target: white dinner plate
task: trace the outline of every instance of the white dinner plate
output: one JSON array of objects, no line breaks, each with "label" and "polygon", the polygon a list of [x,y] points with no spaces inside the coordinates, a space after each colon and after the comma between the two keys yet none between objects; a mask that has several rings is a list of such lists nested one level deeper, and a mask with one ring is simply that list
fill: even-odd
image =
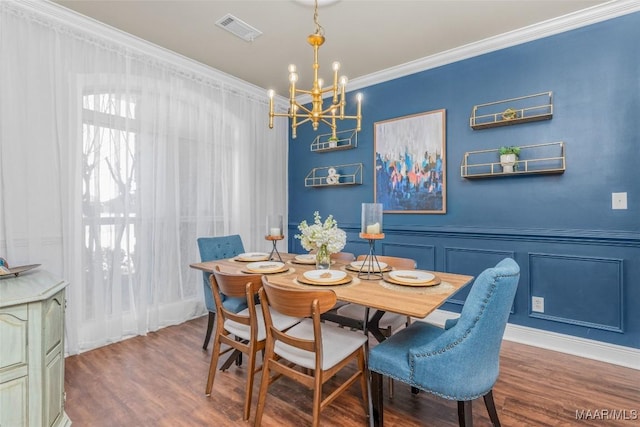
[{"label": "white dinner plate", "polygon": [[269,256],[269,254],[268,253],[258,252],[253,252],[249,253],[242,253],[234,257],[238,260],[245,261],[253,261],[255,262],[260,261],[264,261],[268,260]]},{"label": "white dinner plate", "polygon": [[295,260],[299,263],[310,264],[314,264],[316,260],[316,258],[315,254],[304,254],[300,255],[295,255]]},{"label": "white dinner plate", "polygon": [[[370,269],[370,265],[369,267],[370,262],[368,261],[355,261],[350,263],[350,266],[354,269],[360,270],[362,267],[362,271],[368,272]],[[381,270],[385,270],[388,266],[386,263],[382,262],[377,263],[372,261],[371,272],[378,272]],[[379,263],[379,268],[378,266]]]},{"label": "white dinner plate", "polygon": [[342,280],[347,276],[347,272],[336,270],[312,270],[303,273],[303,276],[308,280],[319,283],[325,283],[334,282]]},{"label": "white dinner plate", "polygon": [[422,283],[426,283],[434,279],[435,279],[435,275],[431,273],[426,272],[417,270],[397,270],[389,272],[389,277],[396,281],[400,282],[418,284]]},{"label": "white dinner plate", "polygon": [[261,262],[255,262],[247,264],[246,267],[247,270],[260,273],[261,272],[265,273],[272,272],[280,270],[284,267],[284,263],[275,261],[263,261]]}]

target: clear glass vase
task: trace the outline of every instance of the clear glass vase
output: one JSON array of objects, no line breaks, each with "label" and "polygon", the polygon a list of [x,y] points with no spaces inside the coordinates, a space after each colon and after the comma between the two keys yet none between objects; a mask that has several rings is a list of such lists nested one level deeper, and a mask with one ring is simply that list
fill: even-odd
[{"label": "clear glass vase", "polygon": [[328,250],[327,245],[323,245],[318,248],[316,255],[316,269],[320,270],[323,269],[330,269],[330,255]]}]

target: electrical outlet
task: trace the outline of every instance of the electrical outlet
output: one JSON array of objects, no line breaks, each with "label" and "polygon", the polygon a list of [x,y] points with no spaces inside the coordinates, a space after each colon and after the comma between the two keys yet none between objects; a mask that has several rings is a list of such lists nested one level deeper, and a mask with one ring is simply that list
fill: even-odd
[{"label": "electrical outlet", "polygon": [[627,209],[627,193],[625,192],[622,192],[618,193],[612,193],[612,209],[620,209],[624,210]]},{"label": "electrical outlet", "polygon": [[532,311],[535,312],[544,313],[544,298],[542,297],[534,297],[536,296],[532,297]]}]

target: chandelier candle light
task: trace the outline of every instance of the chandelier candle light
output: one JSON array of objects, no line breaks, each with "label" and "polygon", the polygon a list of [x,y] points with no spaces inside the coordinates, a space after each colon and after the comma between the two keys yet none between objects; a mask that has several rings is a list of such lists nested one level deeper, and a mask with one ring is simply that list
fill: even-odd
[{"label": "chandelier candle light", "polygon": [[[340,66],[340,62],[333,62],[332,66],[333,72],[333,84],[329,87],[323,88],[323,80],[318,78],[318,50],[325,40],[323,27],[318,23],[318,1],[315,0],[314,19],[316,29],[315,33],[308,36],[307,40],[314,50],[314,56],[313,69],[314,77],[311,91],[295,88],[298,77],[296,66],[292,64],[288,67],[290,86],[289,90],[290,96],[290,105],[288,113],[275,113],[273,99],[276,93],[272,90],[268,91],[269,99],[269,128],[273,129],[273,117],[286,117],[291,118],[292,138],[296,138],[297,126],[311,121],[314,131],[317,130],[320,122],[327,124],[331,130],[331,140],[337,139],[336,131],[337,129],[336,120],[356,119],[356,131],[361,131],[361,105],[362,95],[357,93],[357,111],[355,116],[345,115],[345,92],[347,81],[346,76],[337,77]],[[311,95],[311,110],[296,100],[296,94]],[[332,91],[331,103],[324,109],[323,95]]]},{"label": "chandelier candle light", "polygon": [[382,278],[383,276],[380,264],[375,254],[375,250],[374,246],[376,240],[384,239],[383,226],[383,205],[379,203],[362,203],[361,218],[361,227],[360,238],[369,240],[369,252],[366,256],[361,265],[358,274],[358,278],[371,279]]}]

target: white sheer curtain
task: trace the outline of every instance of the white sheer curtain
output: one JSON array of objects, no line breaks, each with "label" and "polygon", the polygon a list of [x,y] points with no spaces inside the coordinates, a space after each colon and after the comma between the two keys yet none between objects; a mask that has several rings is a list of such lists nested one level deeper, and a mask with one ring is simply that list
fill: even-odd
[{"label": "white sheer curtain", "polygon": [[0,254],[16,265],[35,263],[69,281],[67,315],[67,352],[72,354],[183,321],[204,313],[201,275],[187,266],[199,259],[196,237],[240,233],[247,250],[265,250],[270,246],[264,239],[266,215],[287,212],[287,127],[282,121],[272,131],[268,130],[266,97],[255,96],[242,85],[217,80],[215,71],[207,74],[83,30],[24,2],[0,2]]}]

